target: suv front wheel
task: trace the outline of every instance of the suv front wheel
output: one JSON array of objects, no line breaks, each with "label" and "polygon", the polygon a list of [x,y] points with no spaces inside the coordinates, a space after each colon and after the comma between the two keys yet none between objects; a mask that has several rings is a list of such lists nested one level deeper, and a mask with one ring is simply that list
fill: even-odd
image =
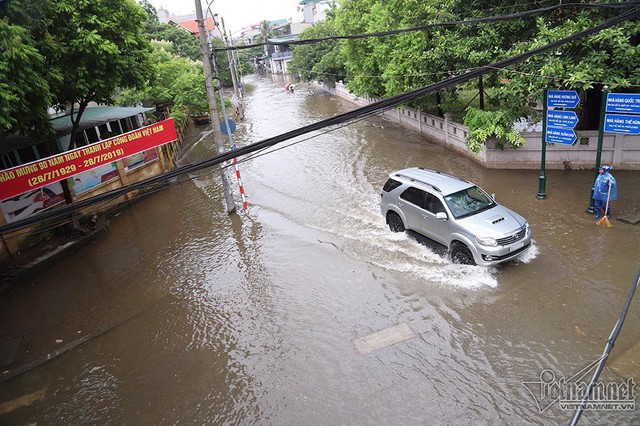
[{"label": "suv front wheel", "polygon": [[460,242],[454,242],[451,246],[450,252],[450,256],[453,263],[469,265],[476,265],[472,254],[468,247],[464,244]]},{"label": "suv front wheel", "polygon": [[397,213],[393,212],[389,212],[387,216],[387,223],[389,227],[392,232],[403,232],[405,231],[405,227],[401,218]]}]

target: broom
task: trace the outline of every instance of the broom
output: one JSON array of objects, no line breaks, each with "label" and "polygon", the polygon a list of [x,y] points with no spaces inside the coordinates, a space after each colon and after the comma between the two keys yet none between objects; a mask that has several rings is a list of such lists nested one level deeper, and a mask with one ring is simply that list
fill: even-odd
[{"label": "broom", "polygon": [[597,225],[603,227],[608,228],[612,227],[612,225],[609,220],[607,216],[611,189],[612,185],[612,181],[609,181],[609,185],[607,197],[607,201],[606,203],[604,216],[596,222]]}]

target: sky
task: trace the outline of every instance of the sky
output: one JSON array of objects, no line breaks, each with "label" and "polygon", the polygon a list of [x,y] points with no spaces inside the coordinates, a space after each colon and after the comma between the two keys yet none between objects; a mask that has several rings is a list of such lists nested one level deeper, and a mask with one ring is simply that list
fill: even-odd
[{"label": "sky", "polygon": [[[293,22],[300,22],[302,19],[301,13],[297,12],[297,7],[300,0],[214,0],[211,4],[211,10],[224,19],[225,26],[227,30],[233,33],[239,32],[242,28],[264,20],[272,20],[287,19],[291,18]],[[157,10],[161,7],[171,12],[175,15],[182,15],[195,13],[195,4],[194,0],[148,0]],[[210,0],[200,0],[204,9]]]}]

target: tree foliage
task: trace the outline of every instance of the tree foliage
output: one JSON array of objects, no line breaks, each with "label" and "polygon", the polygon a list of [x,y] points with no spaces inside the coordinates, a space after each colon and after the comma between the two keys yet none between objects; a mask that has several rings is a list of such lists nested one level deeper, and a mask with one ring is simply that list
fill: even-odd
[{"label": "tree foliage", "polygon": [[170,51],[178,56],[185,57],[195,61],[202,61],[202,54],[198,38],[192,34],[177,26],[160,23],[158,19],[157,12],[154,6],[149,3],[148,0],[143,0],[140,4],[147,16],[144,26],[143,32],[152,40],[161,41],[166,41],[171,42]]},{"label": "tree foliage", "polygon": [[470,107],[464,119],[464,125],[469,127],[470,132],[467,139],[467,145],[470,150],[477,153],[482,149],[486,141],[490,138],[495,138],[497,142],[496,147],[503,149],[506,145],[511,148],[516,149],[525,145],[525,141],[521,134],[513,129],[513,119],[512,115],[505,111],[486,111]]},{"label": "tree foliage", "polygon": [[[640,61],[640,23],[636,20],[603,30],[591,36],[560,47],[556,51],[534,57],[512,70],[501,72],[500,76],[510,82],[500,88],[499,95],[503,107],[521,111],[525,105],[533,105],[541,99],[545,88],[575,90],[582,94],[582,101],[578,112],[581,117],[579,128],[590,129],[597,128],[600,102],[600,94],[604,83],[608,84],[609,90],[620,91],[627,91],[633,86],[640,85],[640,70],[637,65]],[[602,23],[611,16],[612,12],[592,11],[583,11],[579,13],[566,13],[552,20],[536,19],[536,37],[533,41],[521,42],[514,46],[509,54],[516,54],[571,35],[577,32]]]},{"label": "tree foliage", "polygon": [[[440,27],[388,36],[342,41],[339,46],[345,59],[347,87],[355,94],[376,97],[387,97],[440,81],[448,77],[516,55],[601,23],[621,11],[617,10],[572,8],[557,10],[542,16],[471,25]],[[640,83],[639,24],[637,19],[601,32],[586,39],[579,40],[552,53],[535,57],[513,68],[484,76],[478,90],[489,87],[498,94],[493,100],[500,112],[484,114],[468,109],[468,121],[474,127],[469,145],[475,151],[485,135],[502,138],[499,142],[516,146],[521,142],[514,138],[508,123],[532,114],[530,107],[539,103],[545,86],[582,91],[584,109],[580,126],[593,129],[596,123],[601,82],[607,82],[612,89],[621,90]],[[517,13],[537,7],[557,5],[554,1],[541,1],[534,4],[509,0],[344,0],[336,11],[335,27],[338,34],[360,34],[404,28],[445,21],[460,20]],[[411,106],[427,111],[447,104],[456,97],[456,87],[414,102]]]},{"label": "tree foliage", "polygon": [[6,46],[2,54],[3,61],[0,70],[3,75],[2,83],[12,88],[8,95],[1,98],[13,101],[20,98],[11,108],[2,109],[2,134],[28,130],[41,135],[50,127],[42,123],[46,118],[47,108],[53,104],[65,109],[70,104],[72,113],[77,105],[77,115],[73,116],[72,136],[75,132],[83,111],[90,102],[111,103],[115,89],[145,85],[150,75],[150,69],[148,65],[149,43],[140,30],[147,16],[140,6],[132,0],[12,0],[0,8],[3,34],[2,41]]},{"label": "tree foliage", "polygon": [[0,20],[0,137],[5,137],[16,132],[24,134],[45,135],[51,131],[47,110],[51,103],[51,94],[49,82],[45,79],[46,74],[45,59],[35,47],[35,43],[26,29],[19,26],[10,24],[5,20]]},{"label": "tree foliage", "polygon": [[[346,78],[345,57],[341,50],[337,48],[337,41],[324,41],[318,43],[297,46],[293,48],[292,60],[289,65],[289,69],[291,73],[296,75],[303,81],[309,81],[316,80],[331,84]],[[328,37],[337,35],[333,16],[330,12],[325,21],[319,22],[304,30],[300,36],[300,40]]]},{"label": "tree foliage", "polygon": [[208,111],[207,95],[205,88],[202,61],[196,61],[176,55],[173,44],[166,41],[153,41],[152,46],[151,61],[154,71],[154,76],[145,87],[128,89],[120,91],[116,99],[117,103],[123,105],[153,105],[160,109],[170,109],[177,104],[181,110],[187,107],[192,113],[199,113]]},{"label": "tree foliage", "polygon": [[90,102],[109,104],[113,102],[112,96],[117,88],[143,86],[151,75],[148,59],[150,50],[148,39],[143,36],[141,28],[147,16],[142,8],[132,0],[57,0],[49,3],[48,13],[51,18],[51,26],[48,31],[53,40],[51,51],[47,52],[50,63],[62,69],[62,80],[54,92],[54,101],[61,106],[69,104],[78,106],[77,119],[73,119],[72,141],[83,111]]}]

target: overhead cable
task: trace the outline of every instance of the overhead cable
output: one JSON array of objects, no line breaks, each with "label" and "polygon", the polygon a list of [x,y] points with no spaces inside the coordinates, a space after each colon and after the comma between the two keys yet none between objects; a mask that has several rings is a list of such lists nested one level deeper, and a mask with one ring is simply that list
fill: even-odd
[{"label": "overhead cable", "polygon": [[615,26],[623,22],[640,17],[640,9],[636,8],[625,12],[601,24],[576,33],[570,36],[510,58],[505,59],[441,81],[424,87],[393,96],[327,119],[233,150],[219,154],[209,159],[176,168],[166,173],[133,183],[57,209],[48,211],[8,224],[0,226],[0,232],[6,232],[24,228],[35,223],[62,216],[85,208],[93,204],[116,198],[130,192],[173,179],[183,174],[193,172],[216,165],[228,160],[255,152],[307,133],[354,120],[360,117],[372,115],[380,111],[390,109],[396,106],[406,104],[426,95],[476,78],[480,76],[511,65],[522,62],[531,57],[554,49],[558,47]]},{"label": "overhead cable", "polygon": [[[570,425],[575,426],[577,425],[584,409],[586,409],[587,405],[598,379],[613,348],[624,323],[625,320],[635,293],[640,283],[640,270],[639,270],[632,285],[623,309],[607,341],[602,355],[600,358],[593,376],[586,389],[578,407],[575,412]],[[634,403],[635,399],[630,402]],[[597,400],[594,402],[602,402]],[[612,395],[608,395],[610,396],[614,399]]]},{"label": "overhead cable", "polygon": [[309,39],[288,41],[268,41],[258,43],[221,48],[213,48],[212,53],[234,50],[240,50],[253,48],[263,46],[305,45],[332,40],[351,40],[372,37],[381,37],[409,32],[419,31],[432,28],[443,27],[453,27],[461,25],[470,25],[525,18],[536,15],[556,10],[570,8],[584,9],[590,8],[625,9],[634,8],[640,6],[640,1],[629,1],[621,3],[572,3],[562,4],[505,15],[487,17],[465,20],[451,21],[427,24],[414,27],[370,33],[351,35],[340,35]]}]

